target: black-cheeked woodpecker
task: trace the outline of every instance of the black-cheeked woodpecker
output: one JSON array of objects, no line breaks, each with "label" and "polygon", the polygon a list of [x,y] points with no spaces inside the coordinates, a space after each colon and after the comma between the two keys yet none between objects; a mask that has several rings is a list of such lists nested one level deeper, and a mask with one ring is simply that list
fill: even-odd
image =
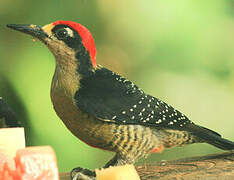
[{"label": "black-cheeked woodpecker", "polygon": [[[61,119],[69,130],[77,137],[91,146],[115,152],[117,154],[104,167],[123,165],[128,163],[133,164],[138,159],[154,152],[159,152],[166,148],[188,144],[205,142],[225,150],[230,150],[234,149],[234,143],[221,137],[218,133],[193,123],[183,114],[159,99],[147,94],[133,83],[116,73],[96,64],[96,50],[94,40],[90,32],[83,26],[75,22],[67,21],[57,21],[42,27],[34,25],[22,25],[12,24],[6,25],[10,28],[29,34],[43,42],[55,56],[56,66],[51,87],[51,97],[54,108],[57,114]],[[90,172],[90,175],[96,175]],[[82,175],[82,169],[77,168],[81,171]]]}]

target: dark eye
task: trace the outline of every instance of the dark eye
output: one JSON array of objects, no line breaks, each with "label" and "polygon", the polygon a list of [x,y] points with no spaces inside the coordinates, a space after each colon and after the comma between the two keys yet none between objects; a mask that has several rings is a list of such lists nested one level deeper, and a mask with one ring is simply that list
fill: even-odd
[{"label": "dark eye", "polygon": [[55,34],[56,35],[58,39],[64,39],[68,37],[69,35],[68,36],[68,31],[65,29],[58,29]]}]

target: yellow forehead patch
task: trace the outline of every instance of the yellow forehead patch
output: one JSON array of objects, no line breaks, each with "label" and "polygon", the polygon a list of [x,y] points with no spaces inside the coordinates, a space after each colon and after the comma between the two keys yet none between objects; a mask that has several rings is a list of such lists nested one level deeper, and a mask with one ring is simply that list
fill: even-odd
[{"label": "yellow forehead patch", "polygon": [[42,30],[50,36],[52,35],[52,30],[54,26],[52,23],[50,24],[48,24],[42,27]]}]

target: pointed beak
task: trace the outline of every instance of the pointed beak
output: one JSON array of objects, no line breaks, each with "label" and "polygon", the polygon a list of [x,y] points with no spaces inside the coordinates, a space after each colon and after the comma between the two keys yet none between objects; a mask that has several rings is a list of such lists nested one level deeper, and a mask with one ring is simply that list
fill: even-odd
[{"label": "pointed beak", "polygon": [[43,41],[48,37],[48,34],[44,32],[42,28],[40,26],[29,24],[7,24],[7,27],[21,32],[28,34]]}]

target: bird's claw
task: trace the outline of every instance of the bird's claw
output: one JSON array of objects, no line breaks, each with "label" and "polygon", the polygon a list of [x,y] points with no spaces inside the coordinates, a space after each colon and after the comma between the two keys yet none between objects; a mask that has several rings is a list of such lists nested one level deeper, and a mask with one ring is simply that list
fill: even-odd
[{"label": "bird's claw", "polygon": [[96,180],[96,176],[95,172],[88,169],[80,168],[82,167],[76,167],[78,168],[74,168],[71,172],[70,174],[71,176],[71,180]]}]

